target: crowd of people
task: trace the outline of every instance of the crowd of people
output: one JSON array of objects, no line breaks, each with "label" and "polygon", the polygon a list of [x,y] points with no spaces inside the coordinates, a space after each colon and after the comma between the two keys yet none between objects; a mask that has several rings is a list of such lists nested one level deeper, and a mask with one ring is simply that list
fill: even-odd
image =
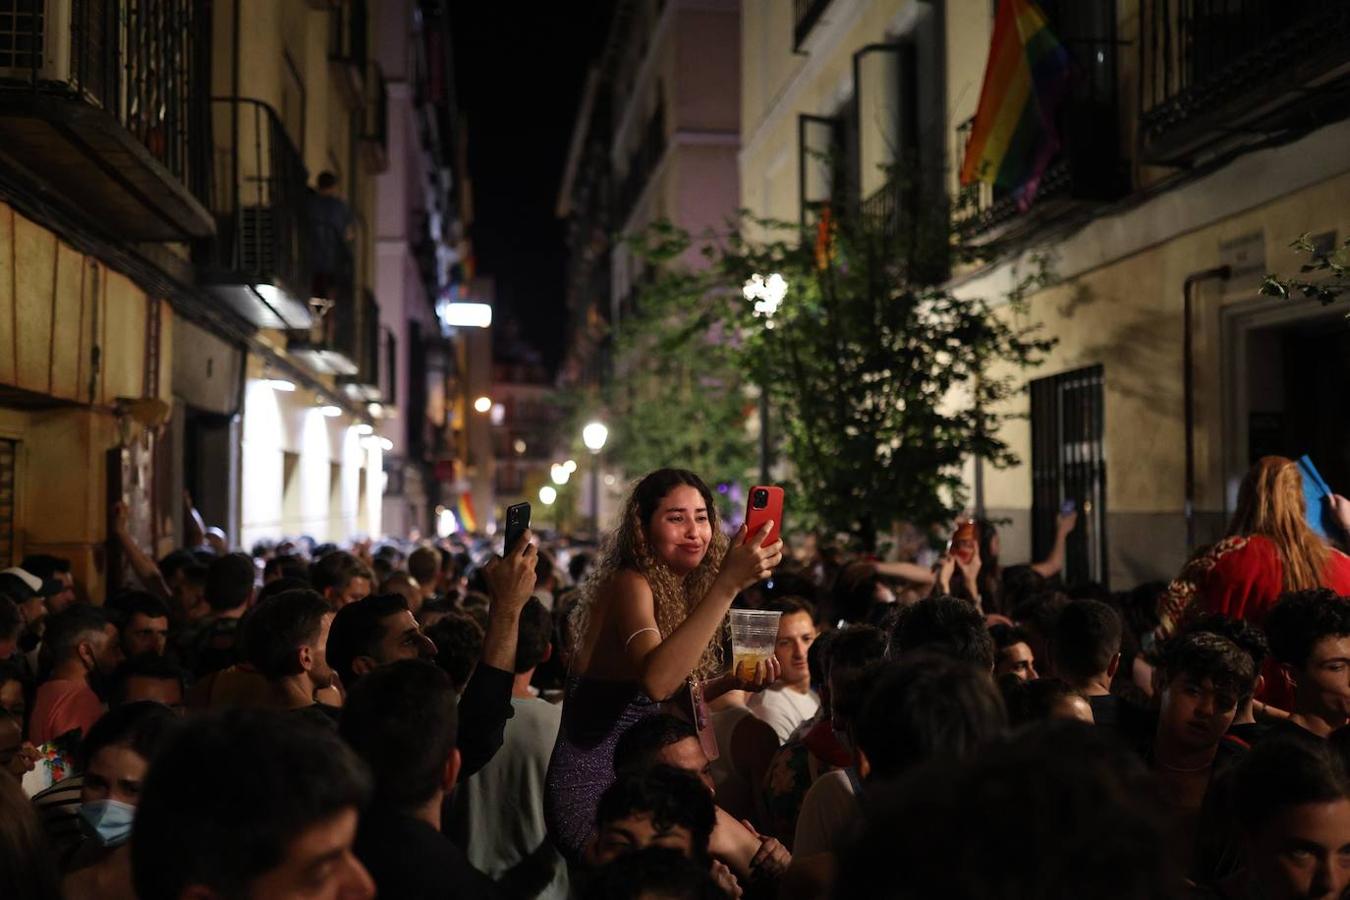
[{"label": "crowd of people", "polygon": [[[115,536],[130,570],[125,584],[92,598],[60,557],[32,556],[0,574],[0,896],[22,900],[57,898],[604,898],[843,897],[1322,898],[1350,896],[1350,558],[1308,526],[1300,474],[1288,459],[1265,458],[1245,479],[1227,537],[1195,554],[1175,579],[1115,592],[1061,578],[1074,513],[1063,514],[1047,559],[1004,567],[994,523],[965,521],[934,560],[913,540],[879,560],[822,539],[767,543],[772,524],[731,533],[708,486],[687,470],[661,469],[636,483],[614,530],[598,546],[530,532],[510,548],[480,536],[338,548],[299,538],[232,553],[223,534],[200,528],[189,546],[155,561],[135,543],[118,512]],[[775,652],[748,671],[730,665],[729,611],[748,608],[778,613]],[[1350,503],[1334,497],[1333,512],[1350,526]]]}]

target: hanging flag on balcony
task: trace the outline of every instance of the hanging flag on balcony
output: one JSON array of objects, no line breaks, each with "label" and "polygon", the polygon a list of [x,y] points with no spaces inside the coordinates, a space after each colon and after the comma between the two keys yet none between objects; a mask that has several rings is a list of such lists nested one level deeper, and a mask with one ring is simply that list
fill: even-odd
[{"label": "hanging flag on balcony", "polygon": [[822,205],[816,227],[816,236],[814,248],[814,253],[817,269],[822,271],[828,268],[834,256],[834,243],[835,229],[830,204]]},{"label": "hanging flag on balcony", "polygon": [[960,174],[962,185],[981,181],[1014,191],[1019,207],[1025,209],[1034,198],[1041,177],[1061,146],[1054,116],[1070,82],[1071,66],[1069,53],[1050,31],[1045,15],[1033,0],[1000,0],[979,103]]}]

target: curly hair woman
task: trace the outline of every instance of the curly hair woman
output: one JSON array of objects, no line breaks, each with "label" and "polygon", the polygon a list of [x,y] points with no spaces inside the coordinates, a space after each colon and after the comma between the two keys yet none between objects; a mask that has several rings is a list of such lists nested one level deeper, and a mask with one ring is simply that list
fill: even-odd
[{"label": "curly hair woman", "polygon": [[575,640],[559,731],[545,785],[545,816],[552,839],[570,860],[579,858],[594,828],[597,800],[613,779],[613,751],[618,738],[636,721],[655,712],[692,680],[699,682],[706,697],[713,697],[733,688],[762,688],[779,677],[773,657],[758,670],[753,684],[742,684],[723,672],[722,637],[726,615],[736,595],[769,575],[782,558],[782,541],[761,547],[769,525],[747,541],[744,527],[730,542],[720,528],[713,494],[698,476],[684,469],[659,469],[637,483],[625,505],[622,520],[607,539],[581,593],[572,628]]}]

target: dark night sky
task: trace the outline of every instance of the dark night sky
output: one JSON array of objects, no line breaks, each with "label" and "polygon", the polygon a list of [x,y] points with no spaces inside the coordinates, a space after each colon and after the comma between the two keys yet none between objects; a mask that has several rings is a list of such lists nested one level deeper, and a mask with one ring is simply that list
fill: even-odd
[{"label": "dark night sky", "polygon": [[469,166],[473,185],[475,221],[471,229],[478,272],[497,278],[497,321],[513,316],[552,370],[560,359],[565,325],[563,226],[554,216],[562,172],[588,66],[600,50],[608,23],[610,0],[516,4],[476,0],[450,0],[457,99],[468,120]]}]

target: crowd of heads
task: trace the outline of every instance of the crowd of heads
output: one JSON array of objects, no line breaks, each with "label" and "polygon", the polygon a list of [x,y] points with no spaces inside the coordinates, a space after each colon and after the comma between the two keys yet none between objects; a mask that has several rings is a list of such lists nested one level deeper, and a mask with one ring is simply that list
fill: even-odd
[{"label": "crowd of heads", "polygon": [[[819,540],[792,553],[769,578],[740,593],[732,606],[778,613],[777,682],[748,700],[731,692],[700,720],[671,705],[641,718],[618,737],[584,854],[571,862],[573,895],[592,898],[769,896],[1000,897],[1336,897],[1350,892],[1350,604],[1327,589],[1288,590],[1261,623],[1193,614],[1167,640],[1156,641],[1161,583],[1113,593],[1034,566],[1002,566],[997,528],[980,528],[980,566],[946,582],[924,577],[922,548],[910,542],[886,561]],[[111,877],[143,900],[209,897],[372,896],[392,875],[379,830],[404,819],[438,823],[467,774],[472,692],[497,626],[488,562],[500,548],[475,540],[340,548],[295,540],[233,553],[192,547],[159,559],[152,583],[113,589],[95,604],[56,557],[34,557],[0,575],[0,881],[12,897],[96,896]],[[713,492],[692,473],[665,469],[638,484],[611,539],[596,549],[546,537],[533,567],[534,596],[510,618],[515,658],[502,674],[515,695],[558,701],[606,579],[628,570],[650,584],[657,632],[666,639],[709,589],[728,544]],[[700,658],[695,675],[720,676],[733,652],[725,629]],[[666,517],[670,506],[707,511],[695,521]],[[1271,515],[1248,497],[1249,516]]]},{"label": "crowd of heads", "polygon": [[[70,563],[53,557],[31,557],[0,575],[0,869],[0,895],[24,899],[65,896],[214,897],[374,896],[375,882],[354,849],[360,816],[377,808],[405,815],[452,791],[459,773],[457,703],[480,660],[491,600],[467,589],[501,548],[482,538],[436,544],[333,547],[300,540],[257,546],[251,555],[202,545],[150,561],[149,576],[92,598],[72,580]],[[520,609],[514,671],[503,672],[506,684],[551,658],[556,629],[552,611],[533,598]],[[554,575],[550,558],[550,584],[560,591],[568,584]]]}]

